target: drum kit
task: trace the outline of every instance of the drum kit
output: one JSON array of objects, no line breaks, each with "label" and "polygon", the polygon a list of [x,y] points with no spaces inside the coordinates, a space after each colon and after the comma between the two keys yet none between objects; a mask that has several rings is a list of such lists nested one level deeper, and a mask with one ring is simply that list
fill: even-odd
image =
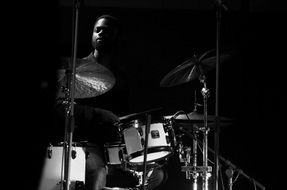
[{"label": "drum kit", "polygon": [[[201,91],[204,101],[204,113],[200,115],[197,111],[197,103],[195,102],[193,111],[187,114],[183,111],[179,111],[172,115],[154,117],[154,113],[160,111],[161,107],[120,117],[120,122],[115,124],[119,131],[120,141],[114,142],[107,142],[104,146],[106,163],[110,167],[116,167],[133,173],[138,179],[139,183],[135,188],[139,189],[145,188],[148,182],[148,177],[152,172],[153,168],[166,163],[170,156],[177,154],[182,164],[181,171],[186,173],[186,179],[193,179],[193,190],[197,190],[197,178],[202,176],[203,186],[204,190],[208,190],[208,179],[211,177],[212,167],[208,165],[208,135],[210,126],[216,122],[216,117],[211,115],[207,115],[207,100],[209,96],[209,91],[207,87],[205,73],[209,71],[215,67],[215,57],[204,58],[214,50],[205,53],[198,57],[194,56],[180,65],[164,76],[160,83],[162,88],[176,86],[197,79],[204,85]],[[75,79],[75,98],[87,98],[101,95],[110,90],[115,84],[114,74],[102,65],[85,62],[76,68]],[[39,190],[48,190],[61,189],[61,184],[63,176],[62,169],[66,158],[62,157],[66,143],[55,146],[49,146],[42,179]],[[69,189],[82,190],[85,179],[85,157],[83,156],[85,151],[85,146],[72,144],[71,148],[71,155],[77,155],[70,163],[71,167],[69,174],[71,182]],[[202,144],[202,165],[198,164],[198,154],[197,147]],[[65,83],[67,80],[64,69],[59,74],[59,82]],[[182,136],[189,136],[192,140],[192,145],[182,143]],[[220,119],[223,123],[230,123],[231,119],[222,116]],[[68,91],[63,88],[59,97],[65,97]],[[222,60],[229,58],[229,55],[222,55]],[[202,143],[198,138],[202,137]]]},{"label": "drum kit", "polygon": [[[133,173],[138,179],[138,185],[132,188],[110,187],[104,187],[103,190],[136,190],[141,189],[145,190],[147,186],[149,177],[152,173],[154,168],[164,165],[172,155],[177,155],[181,164],[181,171],[186,174],[186,179],[193,181],[192,190],[198,190],[198,177],[202,179],[202,190],[208,190],[209,178],[214,170],[215,186],[214,190],[218,190],[218,159],[224,161],[230,168],[230,181],[229,190],[232,190],[232,180],[233,170],[239,170],[237,166],[222,157],[218,153],[218,127],[225,124],[229,125],[232,120],[225,117],[218,117],[218,95],[216,94],[216,106],[215,116],[209,115],[207,107],[210,94],[209,90],[207,86],[206,73],[216,68],[216,93],[218,93],[218,80],[219,64],[230,58],[230,54],[220,54],[219,49],[220,45],[219,40],[220,18],[221,8],[225,10],[228,8],[220,1],[216,1],[217,7],[217,27],[216,50],[211,50],[206,52],[199,56],[195,55],[190,59],[184,62],[176,67],[164,76],[160,82],[160,87],[167,88],[180,85],[198,79],[202,85],[201,93],[203,98],[203,112],[202,114],[197,111],[197,103],[195,100],[193,111],[188,113],[181,110],[172,115],[158,116],[154,117],[154,113],[162,109],[160,108],[153,109],[120,117],[120,122],[115,124],[118,129],[120,141],[114,142],[108,142],[104,144],[105,160],[108,167],[116,167]],[[72,57],[69,61],[69,66],[64,69],[59,71],[58,83],[60,87],[57,96],[63,98],[65,103],[67,103],[64,142],[56,145],[52,145],[48,146],[41,180],[39,184],[39,190],[85,190],[85,177],[86,169],[87,151],[90,147],[85,143],[80,142],[78,143],[73,142],[74,122],[73,107],[74,109],[74,99],[88,98],[102,95],[114,87],[116,80],[114,74],[107,68],[102,65],[82,59],[77,59],[77,48],[78,14],[80,1],[75,0],[73,6],[73,40]],[[211,125],[215,130],[215,147],[214,152],[208,145],[208,137]],[[213,152],[215,157],[214,168],[209,165],[208,151]],[[261,188],[266,188],[241,170],[239,172]],[[193,143],[184,143],[183,137],[188,137]],[[198,155],[198,148],[200,148],[202,155]],[[208,56],[213,52],[217,54],[214,56]],[[79,63],[77,67],[75,63]]]}]

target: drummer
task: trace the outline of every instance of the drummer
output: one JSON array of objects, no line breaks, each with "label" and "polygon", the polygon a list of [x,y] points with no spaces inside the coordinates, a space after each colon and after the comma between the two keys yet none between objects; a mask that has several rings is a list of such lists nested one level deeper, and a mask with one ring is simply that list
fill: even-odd
[{"label": "drummer", "polygon": [[[123,71],[119,69],[119,64],[116,59],[119,39],[121,32],[121,27],[117,18],[110,15],[102,15],[96,19],[93,29],[91,42],[93,50],[88,56],[83,58],[76,63],[76,75],[78,71],[81,78],[76,78],[75,94],[74,115],[75,120],[74,141],[88,141],[88,149],[89,153],[86,162],[86,179],[85,184],[86,190],[100,190],[109,187],[134,187],[138,182],[136,178],[128,172],[124,170],[111,172],[107,170],[107,165],[104,154],[104,144],[107,142],[113,142],[120,141],[118,127],[114,124],[120,122],[118,115],[126,115],[128,112],[128,80]],[[58,99],[56,109],[56,120],[57,130],[64,128],[67,111],[67,103],[64,95],[67,91],[66,78],[62,77],[59,83],[59,91],[58,95],[63,94]],[[167,177],[164,168],[155,168],[148,179],[147,189],[150,190],[161,187]],[[84,86],[88,83],[94,83],[91,90],[91,86]],[[101,88],[97,88],[97,85],[101,85]],[[54,136],[51,133],[51,138]]]}]

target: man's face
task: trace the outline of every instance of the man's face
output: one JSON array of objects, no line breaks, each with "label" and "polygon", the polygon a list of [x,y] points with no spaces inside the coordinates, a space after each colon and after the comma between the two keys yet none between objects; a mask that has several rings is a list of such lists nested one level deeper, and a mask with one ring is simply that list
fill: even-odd
[{"label": "man's face", "polygon": [[105,18],[100,18],[96,23],[93,30],[92,39],[92,43],[93,47],[99,50],[107,50],[107,49],[111,48],[117,37],[118,32],[117,28],[113,25],[109,19]]}]

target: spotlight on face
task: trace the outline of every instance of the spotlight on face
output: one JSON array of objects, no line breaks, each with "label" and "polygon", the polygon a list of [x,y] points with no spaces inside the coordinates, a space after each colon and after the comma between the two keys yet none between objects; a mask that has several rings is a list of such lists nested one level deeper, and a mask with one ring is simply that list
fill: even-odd
[{"label": "spotlight on face", "polygon": [[119,30],[115,20],[112,19],[108,17],[102,17],[97,20],[94,26],[92,37],[92,44],[94,48],[100,51],[103,50],[108,50],[116,43],[118,35]]}]

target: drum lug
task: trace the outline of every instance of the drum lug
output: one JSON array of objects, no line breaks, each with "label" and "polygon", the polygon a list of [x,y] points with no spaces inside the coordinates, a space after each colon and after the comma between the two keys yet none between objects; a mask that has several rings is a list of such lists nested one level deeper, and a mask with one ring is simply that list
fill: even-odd
[{"label": "drum lug", "polygon": [[52,144],[50,144],[47,150],[47,156],[50,160],[52,157]]},{"label": "drum lug", "polygon": [[170,144],[169,136],[165,136],[166,138],[166,143],[169,144]]},{"label": "drum lug", "polygon": [[74,150],[72,150],[71,155],[72,159],[75,159],[77,155],[77,152]]},{"label": "drum lug", "polygon": [[85,185],[83,181],[78,181],[78,179],[75,183],[75,190],[85,190]]}]

